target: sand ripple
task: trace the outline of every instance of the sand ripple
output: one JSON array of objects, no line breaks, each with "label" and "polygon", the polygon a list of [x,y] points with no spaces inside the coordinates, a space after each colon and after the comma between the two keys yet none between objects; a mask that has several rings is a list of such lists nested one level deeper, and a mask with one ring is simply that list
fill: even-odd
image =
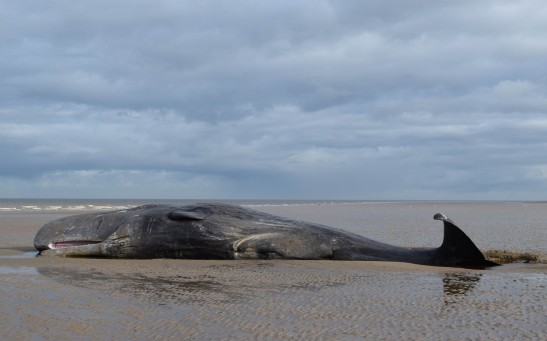
[{"label": "sand ripple", "polygon": [[138,340],[182,339],[187,340],[220,339],[247,340],[353,340],[367,338],[378,339],[500,339],[543,338],[546,334],[545,317],[547,270],[541,265],[491,271],[447,269],[411,266],[397,263],[306,261],[251,261],[101,260],[63,259],[61,264],[45,264],[35,272],[10,273],[0,276],[0,291],[3,297],[0,324],[9,339],[28,339],[31,332],[37,339],[114,339],[120,336]]}]

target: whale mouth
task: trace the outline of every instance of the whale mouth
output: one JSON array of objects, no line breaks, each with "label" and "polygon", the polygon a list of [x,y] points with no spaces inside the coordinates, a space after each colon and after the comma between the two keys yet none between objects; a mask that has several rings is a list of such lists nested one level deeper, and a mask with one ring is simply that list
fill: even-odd
[{"label": "whale mouth", "polygon": [[53,242],[48,245],[48,248],[53,250],[57,249],[61,249],[73,247],[74,247],[97,244],[101,243],[103,241],[92,241],[86,240],[88,241],[71,241]]}]

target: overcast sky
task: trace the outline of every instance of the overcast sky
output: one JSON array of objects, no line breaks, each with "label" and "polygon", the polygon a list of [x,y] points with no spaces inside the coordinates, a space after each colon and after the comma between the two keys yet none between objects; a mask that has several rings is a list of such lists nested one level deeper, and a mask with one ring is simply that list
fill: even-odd
[{"label": "overcast sky", "polygon": [[7,1],[0,3],[0,197],[260,199],[472,199],[535,200],[547,199],[547,1],[542,0],[382,1],[255,1],[110,0],[98,1]]}]

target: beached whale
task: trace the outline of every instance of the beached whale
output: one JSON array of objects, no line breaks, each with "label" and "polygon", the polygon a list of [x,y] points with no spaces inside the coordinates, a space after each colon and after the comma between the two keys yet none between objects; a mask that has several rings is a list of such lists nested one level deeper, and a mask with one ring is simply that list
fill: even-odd
[{"label": "beached whale", "polygon": [[471,240],[445,215],[438,213],[433,218],[444,222],[444,239],[441,247],[432,249],[399,247],[379,242],[342,230],[318,224],[292,220],[233,205],[206,203],[185,206],[147,205],[125,210],[77,215],[55,220],[44,225],[35,236],[34,245],[41,255],[55,255],[71,257],[153,258],[214,259],[322,259],[376,261],[396,261],[428,265],[474,267],[485,267],[498,265],[487,260]]}]

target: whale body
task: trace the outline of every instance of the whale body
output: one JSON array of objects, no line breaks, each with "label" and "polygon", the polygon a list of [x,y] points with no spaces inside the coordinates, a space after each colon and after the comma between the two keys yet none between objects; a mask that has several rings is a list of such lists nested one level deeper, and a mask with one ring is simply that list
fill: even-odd
[{"label": "whale body", "polygon": [[412,248],[390,245],[339,229],[314,223],[293,220],[233,205],[214,203],[205,203],[181,206],[161,205],[146,205],[124,210],[76,215],[58,219],[45,224],[37,233],[34,240],[34,245],[41,255],[53,255],[71,257],[148,258],[211,259],[322,259],[368,261],[394,261],[428,265],[462,267],[486,267],[498,265],[487,260],[467,235],[443,214],[438,213],[433,218],[444,222],[444,240],[439,248]]}]

